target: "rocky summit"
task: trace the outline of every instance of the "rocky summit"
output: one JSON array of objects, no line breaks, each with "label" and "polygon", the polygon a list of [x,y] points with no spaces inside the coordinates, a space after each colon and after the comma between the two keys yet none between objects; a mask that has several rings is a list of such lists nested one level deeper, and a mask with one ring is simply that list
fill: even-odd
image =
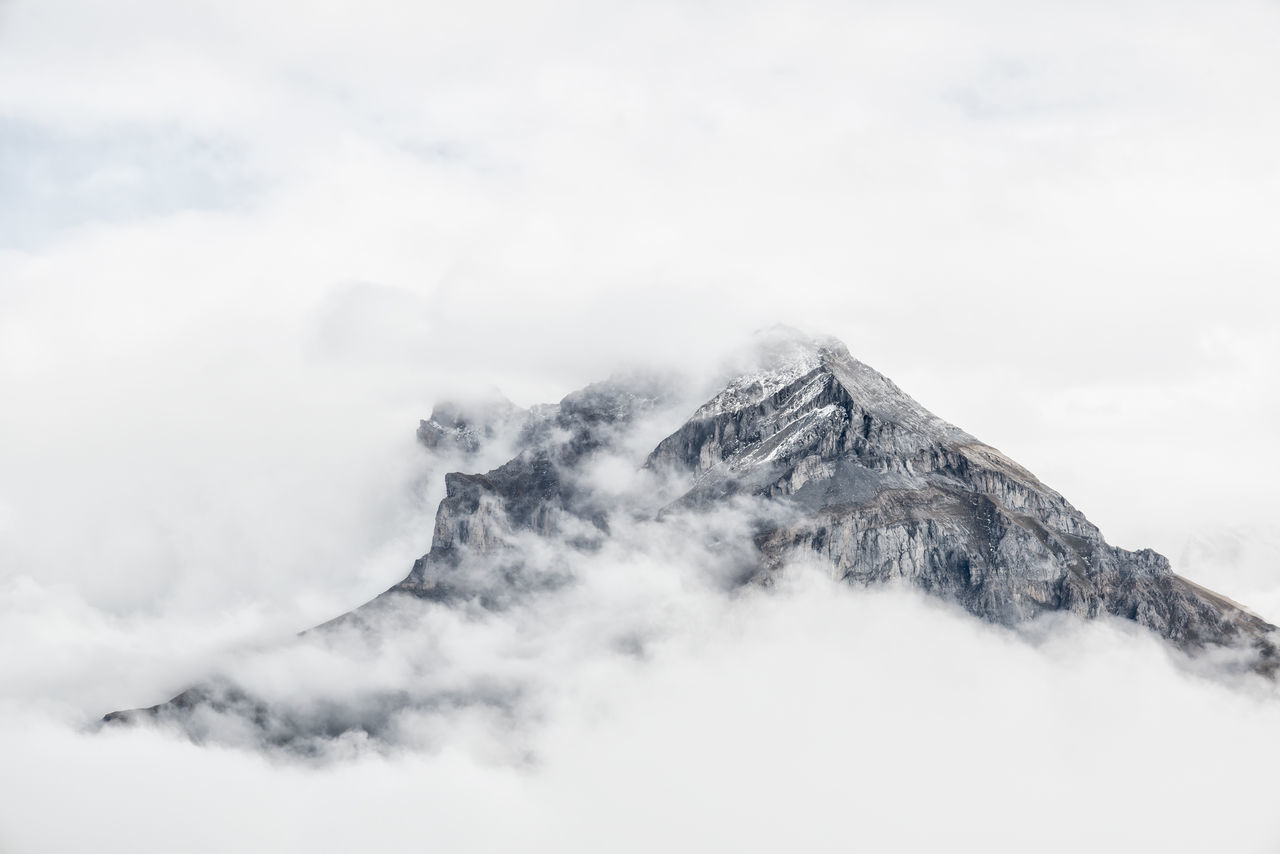
[{"label": "rocky summit", "polygon": [[[743,494],[779,503],[778,523],[755,533],[759,564],[748,580],[767,584],[771,573],[791,559],[819,558],[842,580],[863,585],[899,578],[925,591],[952,599],[975,615],[1004,625],[1020,622],[1047,611],[1067,611],[1086,618],[1109,614],[1135,621],[1184,648],[1246,644],[1258,650],[1258,667],[1272,669],[1275,651],[1266,637],[1274,627],[1232,602],[1173,573],[1167,559],[1151,550],[1129,551],[1108,545],[1097,528],[1064,498],[999,451],[931,414],[884,376],[852,357],[842,342],[776,335],[759,349],[760,367],[737,377],[652,450],[644,466],[689,476],[690,487],[669,506],[705,508]],[[547,534],[569,517],[600,524],[606,513],[566,475],[584,455],[606,444],[637,414],[661,400],[661,388],[609,383],[590,387],[527,419],[519,453],[510,462],[485,474],[449,474],[431,548],[402,583],[389,590],[438,598],[474,593],[456,587],[452,573],[463,555],[501,555],[512,533],[520,528]]]},{"label": "rocky summit", "polygon": [[[510,448],[511,460],[485,473],[451,472],[436,516],[431,547],[404,579],[372,602],[324,627],[369,620],[390,602],[407,597],[494,611],[574,581],[555,561],[529,557],[538,541],[588,554],[600,544],[621,512],[656,522],[735,508],[750,520],[733,541],[720,543],[733,567],[725,585],[769,585],[783,566],[797,562],[816,563],[850,585],[904,583],[956,603],[980,619],[1012,626],[1054,611],[1091,619],[1106,615],[1136,622],[1189,653],[1219,647],[1236,649],[1248,668],[1272,677],[1279,661],[1272,636],[1276,628],[1242,607],[1174,573],[1167,559],[1148,549],[1129,551],[1108,545],[1099,530],[1062,496],[994,448],[935,416],[836,341],[777,329],[765,336],[720,388],[655,445],[635,452],[635,425],[673,404],[672,383],[649,376],[620,378],[589,386],[555,404],[522,410],[504,401],[442,406],[417,431],[423,446],[466,460],[487,443]],[[600,488],[586,472],[601,454],[632,456],[633,469],[653,486],[625,496]],[[145,712],[155,715],[183,712],[212,695],[201,687]]]}]

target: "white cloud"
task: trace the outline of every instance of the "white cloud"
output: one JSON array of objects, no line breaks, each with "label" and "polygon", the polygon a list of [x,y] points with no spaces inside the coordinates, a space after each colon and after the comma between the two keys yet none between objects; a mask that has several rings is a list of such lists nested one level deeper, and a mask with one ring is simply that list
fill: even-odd
[{"label": "white cloud", "polygon": [[[459,718],[455,747],[316,770],[181,744],[155,732],[85,735],[75,725],[113,708],[149,702],[392,584],[427,546],[440,476],[411,444],[414,424],[447,391],[496,385],[523,405],[556,398],[634,358],[700,366],[749,328],[783,320],[833,333],[941,415],[1006,451],[1072,499],[1121,546],[1156,546],[1191,576],[1276,618],[1276,392],[1274,215],[1280,130],[1275,4],[1013,3],[486,4],[138,2],[120,8],[60,0],[0,6],[0,132],[6,153],[0,182],[0,591],[5,750],[25,772],[0,849],[154,848],[178,839],[222,851],[248,827],[266,850],[420,840],[427,825],[448,850],[530,841],[566,849],[657,845],[665,829],[712,848],[799,840],[815,850],[859,827],[864,845],[955,827],[959,846],[1009,848],[1018,834],[1052,827],[1066,849],[1087,833],[1194,847],[1215,831],[1248,851],[1275,847],[1266,804],[1273,704],[1185,677],[1146,641],[1107,627],[1065,630],[1062,642],[1032,649],[909,597],[797,594],[733,607],[704,629],[691,617],[656,663],[578,671],[533,738],[545,764],[525,772],[492,763],[485,721]],[[88,807],[83,824],[61,819],[74,803]]]},{"label": "white cloud", "polygon": [[[1115,625],[1062,625],[1039,647],[908,593],[853,591],[814,576],[789,589],[700,611],[697,622],[681,623],[643,659],[605,657],[583,645],[569,659],[508,657],[511,650],[465,649],[473,657],[496,654],[510,669],[540,668],[542,715],[513,732],[505,720],[471,712],[422,720],[427,735],[440,739],[431,751],[362,756],[317,768],[213,746],[198,748],[151,730],[80,734],[20,712],[7,716],[27,728],[4,733],[6,755],[30,773],[4,793],[12,813],[5,841],[16,850],[78,850],[91,840],[104,850],[152,850],[181,837],[192,850],[339,850],[354,844],[394,851],[438,847],[467,852],[519,846],[533,850],[774,849],[785,845],[820,851],[865,847],[896,850],[1014,851],[1032,837],[1043,850],[1115,849],[1136,844],[1190,852],[1228,839],[1239,850],[1271,850],[1278,838],[1270,806],[1278,709],[1274,694],[1198,681],[1177,670],[1157,642]],[[500,744],[520,738],[528,752],[516,763]],[[78,805],[76,821],[59,820],[69,803]]]}]

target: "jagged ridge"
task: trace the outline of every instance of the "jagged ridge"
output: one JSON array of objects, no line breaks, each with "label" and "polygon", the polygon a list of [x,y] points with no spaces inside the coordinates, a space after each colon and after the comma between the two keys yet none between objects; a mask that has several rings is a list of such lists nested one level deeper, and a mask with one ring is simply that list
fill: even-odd
[{"label": "jagged ridge", "polygon": [[[793,560],[819,561],[847,583],[870,584],[899,580],[954,601],[984,620],[1011,625],[1047,612],[1068,612],[1086,618],[1110,615],[1134,621],[1190,652],[1214,645],[1246,649],[1252,669],[1273,676],[1278,662],[1271,625],[1226,598],[1175,575],[1164,557],[1148,549],[1133,552],[1111,546],[1077,508],[1003,454],[929,412],[882,375],[852,357],[840,341],[776,331],[756,349],[752,362],[649,453],[643,468],[688,487],[654,511],[696,513],[746,497],[770,509],[760,515],[749,550],[754,557],[739,581],[768,584],[779,567]],[[522,535],[563,537],[571,548],[589,549],[607,534],[610,505],[577,477],[583,463],[602,450],[615,449],[631,423],[665,400],[670,390],[653,378],[632,378],[591,385],[556,404],[523,411],[504,401],[465,409],[442,407],[418,431],[428,448],[447,446],[468,454],[497,435],[514,435],[515,457],[485,474],[450,473],[437,514],[430,551],[417,561],[406,578],[371,603],[336,621],[370,618],[390,598],[404,595],[497,608],[571,580],[555,572],[529,570],[517,542]],[[203,688],[146,711],[154,715],[211,700]]]}]

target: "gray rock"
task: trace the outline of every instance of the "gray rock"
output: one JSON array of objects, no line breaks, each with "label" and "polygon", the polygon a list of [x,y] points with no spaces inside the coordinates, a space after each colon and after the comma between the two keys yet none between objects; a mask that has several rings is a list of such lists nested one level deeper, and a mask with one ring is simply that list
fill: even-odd
[{"label": "gray rock", "polygon": [[1136,621],[1185,649],[1244,644],[1253,647],[1257,670],[1274,673],[1277,652],[1268,636],[1275,628],[1227,599],[1173,574],[1166,558],[1149,550],[1131,552],[1108,545],[1097,528],[1064,498],[1000,452],[928,412],[886,378],[855,359],[837,340],[790,338],[780,364],[740,376],[653,451],[646,465],[692,474],[695,484],[679,502],[697,508],[743,492],[769,498],[793,508],[792,520],[760,533],[761,569],[755,579],[767,583],[771,572],[788,561],[815,558],[830,564],[833,574],[852,583],[869,584],[898,579],[955,601],[981,618],[1008,626],[1050,611],[1067,611],[1089,619],[1105,613]]},{"label": "gray rock", "polygon": [[[691,479],[692,486],[665,510],[699,511],[735,496],[754,495],[777,506],[755,535],[760,564],[750,580],[767,584],[778,567],[797,559],[823,560],[837,577],[861,585],[899,580],[954,601],[985,620],[1010,626],[1054,610],[1091,618],[1107,613],[1137,622],[1189,651],[1213,645],[1251,645],[1256,669],[1270,674],[1278,664],[1270,624],[1239,606],[1174,574],[1166,558],[1149,550],[1132,552],[1109,545],[1096,527],[1058,493],[997,450],[931,414],[888,379],[852,357],[841,342],[780,331],[757,350],[755,361],[649,453],[646,468]],[[514,531],[554,534],[567,514],[605,528],[606,508],[595,507],[569,474],[586,454],[611,444],[611,435],[660,395],[605,383],[569,396],[543,425],[559,427],[562,439],[534,442],[509,463],[485,475],[449,475],[432,549],[395,590],[428,596],[478,596],[489,602],[502,601],[511,590],[479,590],[453,582],[470,576],[457,570],[461,555],[500,560]]]},{"label": "gray rock", "polygon": [[[416,561],[409,575],[387,593],[403,592],[438,600],[477,598],[485,607],[497,607],[529,589],[555,587],[565,579],[557,572],[533,577],[511,539],[520,530],[547,536],[564,534],[565,521],[572,521],[577,532],[570,542],[580,547],[590,547],[594,533],[607,534],[608,507],[579,483],[579,465],[597,451],[613,448],[634,420],[661,402],[668,391],[658,379],[637,375],[594,384],[569,395],[556,405],[534,408],[521,429],[515,458],[486,474],[451,473],[446,476],[446,495],[438,509],[430,551]],[[483,572],[464,572],[466,563],[483,565]]]},{"label": "gray rock", "polygon": [[499,394],[494,393],[487,397],[467,402],[444,401],[437,404],[428,420],[421,421],[417,433],[418,441],[429,450],[440,452],[459,452],[465,455],[474,455],[485,444],[519,429],[530,415]]}]

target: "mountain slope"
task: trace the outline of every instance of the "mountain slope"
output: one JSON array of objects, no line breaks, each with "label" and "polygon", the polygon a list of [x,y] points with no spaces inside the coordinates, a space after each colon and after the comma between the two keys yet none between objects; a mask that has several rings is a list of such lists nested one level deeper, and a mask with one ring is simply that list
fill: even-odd
[{"label": "mountain slope", "polygon": [[[556,549],[588,556],[610,536],[611,525],[629,517],[662,521],[704,516],[730,508],[749,522],[744,529],[713,544],[732,566],[724,585],[769,584],[783,565],[816,562],[849,584],[905,583],[950,600],[990,623],[1013,625],[1053,611],[1091,618],[1108,615],[1137,622],[1188,652],[1214,647],[1239,647],[1251,669],[1272,676],[1278,663],[1271,625],[1236,604],[1173,573],[1167,560],[1151,550],[1127,551],[1107,544],[1098,529],[1060,495],[995,449],[928,412],[885,377],[853,358],[842,343],[781,330],[766,336],[731,380],[643,458],[631,460],[643,486],[624,492],[603,488],[591,468],[604,455],[627,457],[636,424],[671,402],[669,382],[642,376],[600,383],[570,395],[558,404],[521,411],[502,401],[466,412],[450,406],[420,426],[419,436],[429,448],[451,443],[472,454],[483,441],[506,436],[515,454],[507,463],[482,474],[450,473],[436,517],[431,547],[406,578],[374,601],[320,628],[355,624],[376,629],[379,618],[405,599],[495,611],[575,582]],[[147,711],[152,715],[179,716],[202,704],[241,709],[260,721],[269,711],[238,688],[203,686]],[[356,713],[326,727],[363,726]]]},{"label": "mountain slope", "polygon": [[1234,604],[1172,573],[1167,559],[1149,550],[1131,552],[1108,545],[1096,527],[1056,492],[995,449],[933,416],[886,378],[851,357],[842,343],[830,341],[792,342],[800,354],[787,370],[740,378],[655,449],[647,464],[692,472],[696,484],[682,500],[702,504],[743,490],[798,505],[797,518],[762,534],[763,579],[771,568],[804,556],[828,561],[837,576],[861,584],[901,578],[923,589],[951,597],[978,616],[999,623],[1016,623],[1046,611],[1065,610],[1086,618],[1106,613],[1133,620],[1184,647],[1259,642],[1260,666],[1272,669],[1274,650],[1263,638],[1273,627]]}]

